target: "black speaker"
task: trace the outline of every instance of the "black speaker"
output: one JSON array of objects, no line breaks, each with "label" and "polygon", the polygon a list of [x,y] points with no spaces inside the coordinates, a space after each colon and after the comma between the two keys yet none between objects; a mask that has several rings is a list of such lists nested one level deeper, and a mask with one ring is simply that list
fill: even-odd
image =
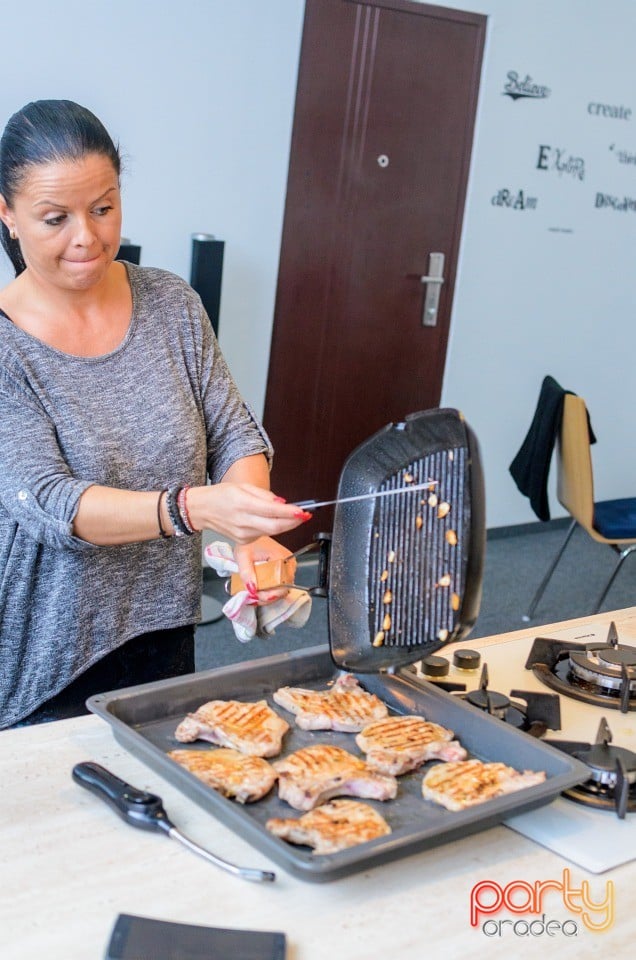
[{"label": "black speaker", "polygon": [[122,237],[119,250],[116,256],[115,260],[124,260],[138,265],[140,262],[141,246],[133,244],[126,238]]},{"label": "black speaker", "polygon": [[219,317],[224,249],[224,241],[217,240],[213,235],[198,233],[192,235],[192,255],[190,284],[199,295],[211,322],[215,335],[218,335]]}]

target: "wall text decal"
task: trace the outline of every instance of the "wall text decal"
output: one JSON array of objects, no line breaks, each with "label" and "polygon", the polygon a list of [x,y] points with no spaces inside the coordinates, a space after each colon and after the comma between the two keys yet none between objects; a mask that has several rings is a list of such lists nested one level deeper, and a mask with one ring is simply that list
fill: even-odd
[{"label": "wall text decal", "polygon": [[549,96],[551,91],[547,86],[536,84],[528,74],[522,81],[517,71],[509,71],[507,74],[507,81],[504,87],[503,95],[509,96],[513,100],[524,98],[529,99],[543,99]]}]

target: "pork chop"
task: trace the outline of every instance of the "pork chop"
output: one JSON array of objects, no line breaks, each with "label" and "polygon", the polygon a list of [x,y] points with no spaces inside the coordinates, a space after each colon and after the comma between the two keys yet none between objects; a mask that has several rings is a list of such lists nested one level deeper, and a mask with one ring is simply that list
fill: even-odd
[{"label": "pork chop", "polygon": [[453,732],[432,722],[427,722],[422,716],[392,716],[375,722],[366,727],[356,737],[356,743],[365,754],[368,766],[372,769],[389,775],[398,776],[415,769],[430,760],[458,761],[466,758],[467,752],[457,740],[453,740]]},{"label": "pork chop", "polygon": [[391,829],[382,816],[366,803],[344,799],[334,799],[296,818],[285,819],[273,818],[266,822],[267,829],[276,836],[291,843],[306,845],[314,848],[314,854],[329,854],[391,833]]},{"label": "pork chop", "polygon": [[327,690],[314,690],[295,687],[281,687],[272,695],[275,702],[295,715],[295,721],[298,727],[307,730],[331,730],[345,732],[357,732],[374,720],[387,716],[388,710],[385,704],[376,696],[362,689],[354,676],[350,674],[342,674]]},{"label": "pork chop", "polygon": [[220,748],[205,750],[172,750],[168,756],[225,797],[233,797],[240,803],[252,802],[260,799],[270,791],[276,780],[276,773],[267,761],[259,757],[245,755],[233,749]]},{"label": "pork chop", "polygon": [[423,778],[422,791],[424,798],[439,804],[452,811],[458,811],[479,803],[544,782],[546,775],[544,771],[528,771],[520,772],[511,767],[499,762],[484,762],[474,759],[435,765]]},{"label": "pork chop", "polygon": [[247,755],[261,757],[272,757],[281,753],[283,736],[289,729],[289,724],[271,709],[265,700],[250,702],[215,700],[203,704],[194,713],[188,714],[175,730],[175,738],[181,742],[190,742],[200,739],[222,746],[236,749]]},{"label": "pork chop", "polygon": [[324,744],[318,744],[303,748],[274,763],[274,768],[279,778],[279,797],[298,810],[310,810],[335,796],[353,796],[384,801],[395,798],[397,791],[397,779],[372,771],[363,760],[338,747]]}]

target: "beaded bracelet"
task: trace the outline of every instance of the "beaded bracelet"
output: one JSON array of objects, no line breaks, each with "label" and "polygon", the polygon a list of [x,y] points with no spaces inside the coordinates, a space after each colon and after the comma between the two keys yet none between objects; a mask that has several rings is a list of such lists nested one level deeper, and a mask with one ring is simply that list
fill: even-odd
[{"label": "beaded bracelet", "polygon": [[164,539],[170,539],[170,535],[166,531],[163,526],[161,514],[161,503],[164,493],[168,493],[166,489],[162,489],[159,495],[157,503],[157,517],[160,535]]},{"label": "beaded bracelet", "polygon": [[181,519],[189,534],[192,535],[198,532],[192,523],[187,506],[187,493],[190,488],[190,485],[186,485],[178,491],[177,498],[177,505]]},{"label": "beaded bracelet", "polygon": [[166,506],[170,521],[174,529],[174,535],[178,537],[188,536],[192,534],[186,527],[182,519],[178,506],[177,499],[181,488],[175,486],[168,489],[166,493]]}]

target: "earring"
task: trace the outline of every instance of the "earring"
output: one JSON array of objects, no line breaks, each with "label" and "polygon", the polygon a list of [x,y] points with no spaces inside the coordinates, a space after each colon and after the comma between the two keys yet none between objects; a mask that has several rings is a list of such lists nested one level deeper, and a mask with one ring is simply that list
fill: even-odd
[{"label": "earring", "polygon": [[15,231],[16,230],[11,229],[10,232],[10,239],[14,241],[17,240],[17,235]]}]

